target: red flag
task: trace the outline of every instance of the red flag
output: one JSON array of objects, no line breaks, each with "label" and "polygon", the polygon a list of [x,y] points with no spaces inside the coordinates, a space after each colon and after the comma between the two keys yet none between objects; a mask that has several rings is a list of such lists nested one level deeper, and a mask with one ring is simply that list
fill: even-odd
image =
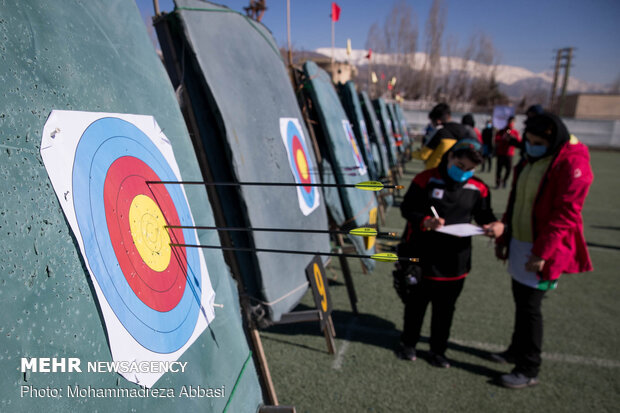
[{"label": "red flag", "polygon": [[334,2],[332,2],[332,10],[331,15],[332,21],[337,22],[339,19],[341,8]]},{"label": "red flag", "polygon": [[372,51],[372,49],[370,49],[369,48],[368,53],[366,57],[367,59],[371,59]]}]

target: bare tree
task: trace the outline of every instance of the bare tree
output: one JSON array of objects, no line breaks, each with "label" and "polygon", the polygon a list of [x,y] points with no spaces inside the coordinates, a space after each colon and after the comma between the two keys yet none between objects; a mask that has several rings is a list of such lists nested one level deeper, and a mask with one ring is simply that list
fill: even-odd
[{"label": "bare tree", "polygon": [[458,45],[458,40],[455,36],[451,35],[446,39],[445,50],[445,58],[446,64],[442,87],[444,91],[445,95],[445,100],[452,101],[452,94],[454,83],[454,72],[456,69],[457,49]]},{"label": "bare tree", "polygon": [[366,44],[366,48],[372,48],[374,53],[388,54],[388,61],[381,65],[372,65],[376,70],[380,69],[385,76],[385,84],[393,77],[397,77],[397,89],[404,90],[406,94],[413,86],[416,76],[413,65],[417,48],[418,30],[417,18],[411,7],[404,0],[400,0],[392,9],[386,18],[382,28],[379,23],[374,23],[369,30]]},{"label": "bare tree", "polygon": [[426,85],[426,96],[431,96],[435,94],[435,71],[440,70],[439,66],[441,54],[442,39],[444,34],[446,10],[443,3],[444,0],[433,0],[433,1],[425,27],[426,55],[426,59],[423,71],[423,75]]},{"label": "bare tree", "polygon": [[367,36],[366,47],[367,49],[371,49],[377,53],[384,53],[386,49],[385,42],[384,38],[381,32],[381,26],[376,22],[370,26],[369,31]]},{"label": "bare tree", "polygon": [[[372,68],[382,79],[379,85],[381,92],[385,92],[386,83],[394,76],[398,79],[397,91],[404,92],[404,97],[411,99],[420,99],[447,100],[457,103],[473,102],[479,105],[491,105],[495,102],[503,102],[507,98],[500,92],[496,77],[499,55],[490,37],[480,31],[471,36],[464,49],[459,51],[457,38],[450,36],[445,43],[445,58],[442,58],[446,11],[444,0],[434,0],[425,25],[424,48],[426,55],[421,67],[416,67],[415,55],[418,45],[418,26],[416,17],[411,7],[405,1],[400,0],[392,9],[386,18],[383,25],[374,22],[369,31],[366,46],[388,57],[381,64],[373,62]],[[445,68],[440,66],[445,62]]]}]

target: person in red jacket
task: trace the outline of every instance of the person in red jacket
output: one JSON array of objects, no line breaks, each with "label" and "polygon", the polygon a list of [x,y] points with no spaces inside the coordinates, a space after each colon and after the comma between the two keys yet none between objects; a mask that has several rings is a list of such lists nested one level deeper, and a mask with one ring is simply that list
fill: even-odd
[{"label": "person in red jacket", "polygon": [[591,271],[592,267],[583,232],[582,208],[593,178],[587,147],[570,134],[561,120],[553,114],[544,113],[532,117],[526,121],[525,140],[526,157],[517,165],[506,213],[504,217],[505,233],[496,241],[496,257],[508,261],[508,271],[512,277],[512,291],[516,309],[514,330],[510,346],[505,352],[490,356],[494,361],[515,363],[512,373],[501,376],[501,384],[511,388],[521,388],[537,384],[541,360],[543,324],[541,309],[542,298],[548,290],[556,289],[560,274]]},{"label": "person in red jacket", "polygon": [[[518,131],[514,127],[515,117],[511,116],[508,120],[506,127],[498,131],[498,132],[495,138],[495,153],[497,161],[496,180],[496,189],[500,188],[500,185],[505,188],[512,169],[512,163],[515,147],[519,146],[521,139]],[[502,172],[505,169],[504,175],[502,179]]]}]

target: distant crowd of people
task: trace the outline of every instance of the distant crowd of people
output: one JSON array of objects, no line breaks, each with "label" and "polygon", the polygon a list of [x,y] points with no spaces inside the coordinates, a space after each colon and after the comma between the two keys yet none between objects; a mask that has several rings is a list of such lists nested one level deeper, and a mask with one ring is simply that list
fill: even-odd
[{"label": "distant crowd of people", "polygon": [[[445,354],[456,303],[472,265],[471,254],[471,237],[456,237],[436,230],[449,225],[476,222],[484,234],[496,241],[496,258],[508,262],[508,272],[512,278],[512,291],[515,307],[515,323],[510,345],[505,351],[489,356],[495,362],[515,364],[512,371],[499,377],[500,383],[508,388],[523,388],[537,384],[541,360],[543,328],[541,305],[544,294],[556,288],[561,274],[591,271],[592,267],[584,239],[581,211],[593,178],[587,147],[570,134],[561,119],[536,104],[528,109],[522,136],[516,129],[514,117],[509,118],[505,126],[497,130],[489,119],[482,131],[477,130],[472,114],[464,115],[460,124],[451,120],[450,106],[441,102],[429,112],[430,123],[421,148],[412,155],[425,161],[425,170],[415,176],[400,207],[407,224],[398,251],[399,256],[419,258],[419,263],[397,264],[394,274],[394,287],[405,305],[403,334],[396,352],[401,359],[416,360],[416,347],[427,307],[432,304],[430,348],[430,363],[438,367],[451,367]],[[508,204],[502,219],[497,219],[492,209],[490,188],[475,173],[476,167],[491,171],[492,157],[496,158],[495,189],[506,188],[513,169],[513,160],[516,149],[520,155],[513,174]]]}]

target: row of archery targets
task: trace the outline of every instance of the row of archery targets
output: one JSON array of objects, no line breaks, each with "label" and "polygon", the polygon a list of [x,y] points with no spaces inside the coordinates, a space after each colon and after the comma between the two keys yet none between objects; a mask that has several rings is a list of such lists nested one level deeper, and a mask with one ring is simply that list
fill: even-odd
[{"label": "row of archery targets", "polygon": [[[123,373],[126,382],[97,374],[44,376],[17,373],[1,391],[4,400],[23,403],[28,411],[43,405],[43,399],[18,400],[17,388],[27,382],[40,385],[143,386],[221,385],[228,389],[225,398],[175,400],[174,407],[197,406],[208,411],[250,411],[278,403],[257,329],[279,323],[320,321],[330,353],[335,350],[331,307],[324,267],[339,258],[353,312],[357,312],[355,290],[347,259],[361,259],[364,271],[372,271],[381,252],[374,236],[358,236],[378,233],[384,212],[393,202],[399,175],[410,144],[402,107],[358,92],[353,82],[334,86],[328,73],[309,60],[300,67],[286,66],[271,34],[265,27],[225,7],[198,0],[177,0],[174,12],[155,16],[154,24],[165,61],[162,69],[134,3],[119,1],[109,5],[67,3],[52,10],[41,2],[28,8],[15,7],[0,23],[7,29],[10,50],[0,71],[10,106],[2,115],[2,172],[7,178],[0,187],[4,207],[0,225],[7,229],[8,256],[0,262],[4,304],[19,303],[0,317],[1,328],[11,333],[3,339],[5,371],[15,371],[12,360],[49,354],[91,360],[189,361],[190,370],[184,374]],[[171,402],[148,399],[83,399],[84,408],[132,408],[167,411]],[[300,312],[293,310],[311,287],[318,309]],[[67,410],[70,401],[57,400],[54,409]],[[365,185],[379,185],[380,191],[364,190]],[[93,16],[108,25],[93,24]]]}]

